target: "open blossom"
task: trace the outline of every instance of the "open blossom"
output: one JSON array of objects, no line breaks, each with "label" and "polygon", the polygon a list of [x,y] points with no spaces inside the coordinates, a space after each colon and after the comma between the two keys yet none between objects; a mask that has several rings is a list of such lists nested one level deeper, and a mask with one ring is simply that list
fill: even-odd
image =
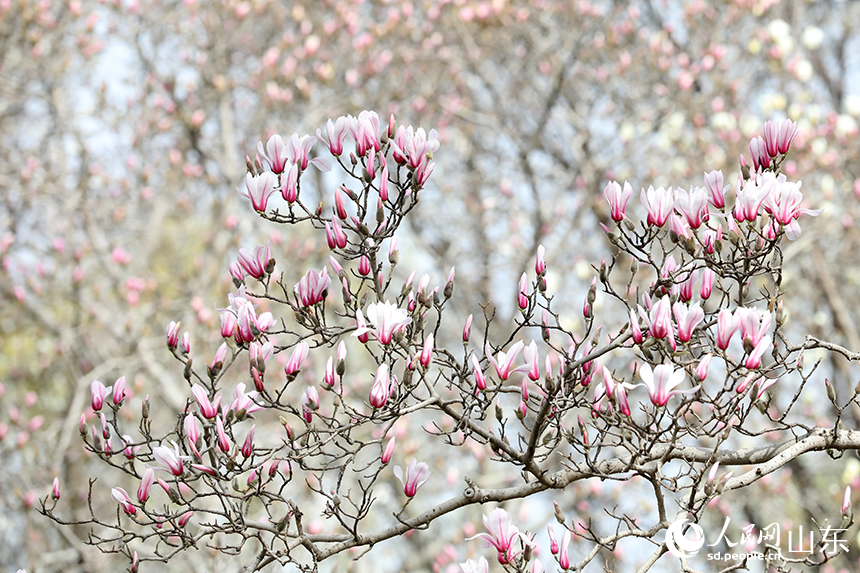
[{"label": "open blossom", "polygon": [[266,172],[256,176],[250,173],[246,174],[244,189],[237,187],[237,192],[242,196],[250,199],[253,207],[257,212],[265,212],[267,208],[267,204],[268,200],[275,191],[276,181],[275,175],[269,172]]},{"label": "open blossom", "polygon": [[639,315],[648,326],[649,335],[655,338],[661,339],[672,335],[673,331],[673,326],[671,318],[672,310],[670,300],[668,295],[664,295],[658,302],[651,307],[650,312],[648,312],[641,306],[638,307]]},{"label": "open blossom", "polygon": [[301,171],[305,171],[310,163],[322,171],[326,172],[330,170],[330,165],[323,158],[309,159],[310,152],[317,139],[310,135],[299,136],[297,133],[293,133],[288,139],[285,145],[285,156],[291,163],[296,164]]},{"label": "open blossom", "polygon": [[326,128],[326,133],[328,139],[324,138],[321,132],[321,129],[317,129],[317,137],[320,141],[328,146],[331,153],[335,156],[339,156],[343,153],[344,141],[349,131],[351,118],[343,117],[339,117],[333,123],[331,119],[327,119]]},{"label": "open blossom", "polygon": [[234,389],[234,399],[228,410],[232,410],[236,413],[238,418],[242,419],[243,416],[263,409],[264,408],[253,401],[259,394],[255,391],[245,393],[246,384],[242,383],[238,383]]},{"label": "open blossom", "polygon": [[675,202],[674,207],[677,212],[683,215],[691,228],[698,229],[708,218],[708,197],[704,188],[696,187],[692,187],[689,192],[683,189],[677,189],[675,193]]},{"label": "open blossom", "polygon": [[411,126],[405,127],[401,125],[397,130],[392,142],[392,155],[396,162],[407,165],[411,168],[416,169],[430,156],[439,149],[440,143],[437,138],[437,133],[435,129],[428,133],[422,128],[415,129]]},{"label": "open blossom", "polygon": [[153,448],[152,453],[156,461],[162,465],[175,476],[181,476],[184,472],[183,460],[178,445],[172,441],[173,447],[172,449],[165,446],[160,446]]},{"label": "open blossom", "polygon": [[431,473],[427,464],[424,462],[418,463],[414,458],[407,467],[404,475],[402,470],[399,465],[394,468],[394,473],[397,478],[403,485],[405,494],[409,497],[414,497],[421,486],[429,480]]},{"label": "open blossom", "polygon": [[130,516],[134,516],[136,514],[137,510],[127,492],[122,487],[116,487],[111,489],[111,496],[114,501],[119,504],[125,513]]},{"label": "open blossom", "polygon": [[493,357],[491,348],[488,342],[484,349],[489,360],[494,367],[498,376],[501,380],[506,381],[512,373],[524,371],[530,366],[521,366],[515,369],[513,365],[524,347],[523,341],[518,341],[511,347],[507,353],[501,350]]},{"label": "open blossom", "polygon": [[380,131],[380,122],[377,112],[366,110],[359,113],[359,117],[355,118],[348,116],[349,128],[356,143],[356,155],[363,157],[367,153],[368,149],[373,148],[376,152],[381,148]]},{"label": "open blossom", "polygon": [[624,219],[626,206],[633,192],[632,187],[626,180],[623,187],[615,181],[611,181],[606,186],[603,193],[605,198],[609,204],[611,218],[618,223]]},{"label": "open blossom", "polygon": [[282,137],[278,134],[274,134],[269,139],[266,144],[265,152],[261,141],[257,143],[257,149],[260,156],[266,161],[273,173],[278,174],[283,173],[288,163],[288,159],[284,142]]},{"label": "open blossom", "polygon": [[405,329],[412,321],[406,310],[401,309],[387,301],[383,303],[371,303],[367,310],[367,317],[373,325],[373,329],[367,326],[360,308],[356,313],[356,319],[358,324],[365,322],[365,326],[359,326],[352,335],[359,337],[368,333],[372,334],[382,344],[386,345],[391,343],[395,332]]},{"label": "open blossom", "polygon": [[489,573],[489,565],[486,559],[482,555],[477,562],[469,558],[466,562],[460,564],[460,567],[463,573]]},{"label": "open blossom", "polygon": [[607,406],[610,411],[612,410],[612,399],[623,415],[630,416],[631,412],[627,398],[627,390],[635,388],[635,386],[628,383],[624,383],[616,382],[608,368],[602,364],[601,369],[604,380],[604,385],[596,384],[592,406],[592,411],[594,416],[602,410],[604,400],[607,399]]},{"label": "open blossom", "polygon": [[682,369],[675,371],[673,364],[662,364],[657,366],[652,370],[649,364],[645,364],[639,369],[639,374],[644,386],[648,391],[652,403],[657,406],[665,406],[670,398],[676,394],[688,394],[697,391],[699,386],[686,390],[673,390],[679,385],[684,382],[687,373]]},{"label": "open blossom", "polygon": [[774,177],[772,173],[767,173],[768,179],[773,181],[771,192],[767,196],[763,204],[764,208],[773,218],[777,222],[785,227],[786,235],[790,240],[794,240],[800,236],[801,230],[796,220],[801,214],[816,216],[820,214],[822,210],[813,210],[801,208],[803,196],[800,190],[801,182],[788,182],[783,174]]},{"label": "open blossom", "polygon": [[659,227],[663,227],[674,207],[674,200],[672,188],[666,189],[662,187],[655,190],[653,186],[649,186],[648,190],[642,189],[640,195],[641,201],[648,211],[647,220],[647,224]]},{"label": "open blossom", "polygon": [[220,393],[216,395],[213,401],[209,400],[207,391],[200,384],[194,384],[191,389],[192,394],[200,409],[201,414],[208,419],[216,418],[221,401],[221,397]]},{"label": "open blossom", "polygon": [[514,560],[521,552],[514,552],[514,543],[518,538],[526,545],[533,546],[533,542],[519,531],[518,527],[512,524],[511,516],[503,508],[498,508],[482,518],[487,532],[476,535],[468,539],[482,538],[496,549],[499,563],[504,565]]},{"label": "open blossom", "polygon": [[765,201],[772,190],[774,181],[771,173],[763,175],[757,175],[752,177],[743,184],[743,187],[738,189],[735,204],[733,210],[733,217],[740,223],[746,221],[755,221],[758,215],[761,206]]},{"label": "open blossom", "polygon": [[257,279],[261,279],[265,277],[267,267],[271,258],[270,247],[269,241],[265,246],[257,246],[253,252],[248,249],[240,249],[237,261],[242,270],[249,275]]},{"label": "open blossom", "polygon": [[678,328],[678,338],[683,342],[687,342],[691,340],[692,333],[695,328],[704,318],[704,312],[697,301],[692,305],[688,306],[677,301],[673,306],[673,312]]},{"label": "open blossom", "polygon": [[325,293],[331,283],[327,268],[322,269],[324,270],[318,272],[312,269],[307,272],[299,282],[295,285],[294,290],[298,297],[302,307],[309,307],[324,301]]}]

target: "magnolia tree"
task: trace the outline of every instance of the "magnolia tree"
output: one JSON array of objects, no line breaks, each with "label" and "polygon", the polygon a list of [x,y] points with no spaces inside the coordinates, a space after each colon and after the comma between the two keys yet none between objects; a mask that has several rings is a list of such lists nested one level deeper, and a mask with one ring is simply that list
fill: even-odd
[{"label": "magnolia tree", "polygon": [[[67,519],[58,480],[39,511],[59,524],[89,527],[88,542],[105,552],[124,555],[137,572],[149,561],[167,562],[186,551],[209,549],[256,571],[288,564],[313,572],[342,553],[357,561],[373,548],[438,531],[446,515],[484,506],[483,530],[475,523],[450,557],[464,571],[504,571],[582,570],[595,561],[645,572],[671,561],[670,569],[695,570],[700,536],[686,534],[739,495],[802,455],[825,450],[833,457],[860,447],[860,434],[841,425],[842,411],[856,404],[857,392],[840,398],[803,352],[821,348],[856,361],[854,352],[811,336],[792,341],[784,330],[783,247],[801,234],[801,216],[819,214],[804,207],[801,186],[781,173],[797,127],[792,121],[769,122],[752,142],[734,185],[714,170],[699,185],[641,190],[644,218],[631,212],[632,185],[609,182],[604,191],[612,224],[602,226],[614,254],[599,264],[582,308],[583,329],[569,330],[557,309],[563,296],[551,290],[542,246],[518,286],[516,318],[500,325],[489,308],[464,322],[449,320],[449,302],[458,297],[454,271],[437,285],[413,268],[405,281],[396,278],[398,230],[419,202],[440,145],[435,132],[382,121],[373,111],[331,120],[313,135],[273,136],[260,145],[237,192],[266,223],[306,227],[325,237],[331,252],[328,267],[304,269],[268,244],[242,250],[229,267],[236,289],[220,312],[223,343],[212,358],[195,356],[188,333],[173,321],[167,328],[167,350],[181,363],[174,373],[186,379],[174,425],[155,424],[149,399],[128,400],[125,381],[91,383],[92,418],[81,414],[80,433],[85,447],[105,468],[90,482],[87,519]],[[602,481],[619,482],[650,497],[635,513],[620,505],[582,514],[556,507],[546,535],[531,533],[503,508],[516,501]],[[845,558],[849,540],[830,541],[853,524],[850,490],[808,523],[815,543],[798,553],[776,538],[759,535],[760,551],[777,572]],[[520,475],[500,485],[489,472],[467,473],[452,481],[445,475],[480,452],[499,471]],[[302,181],[313,170],[320,170],[334,206],[330,212],[302,197]],[[806,393],[831,401],[835,416],[816,425],[794,410]],[[728,570],[746,570],[747,558],[739,558]],[[102,511],[105,498],[115,501],[114,510]]]}]

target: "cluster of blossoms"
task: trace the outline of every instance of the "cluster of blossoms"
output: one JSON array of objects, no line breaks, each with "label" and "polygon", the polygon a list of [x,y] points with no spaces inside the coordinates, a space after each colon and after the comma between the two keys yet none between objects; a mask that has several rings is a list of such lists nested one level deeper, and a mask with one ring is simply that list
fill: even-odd
[{"label": "cluster of blossoms", "polygon": [[[608,454],[618,449],[644,468],[676,458],[676,444],[696,448],[703,436],[728,436],[757,407],[766,414],[764,392],[782,376],[768,361],[786,363],[788,353],[780,354],[779,239],[799,236],[798,217],[817,213],[803,208],[799,183],[791,183],[778,171],[795,133],[792,122],[768,123],[762,140],[751,145],[752,171],[743,160],[733,208],[725,203],[730,188],[719,170],[704,175],[704,187],[643,189],[639,195],[648,215],[636,223],[625,214],[633,186],[609,182],[604,193],[617,229],[604,228],[618,253],[599,267],[583,304],[584,332],[566,331],[547,291],[545,248],[537,246],[533,283],[524,272],[516,289],[517,325],[501,345],[491,343],[489,323],[480,342],[473,343],[470,314],[456,343],[462,353],[440,346],[443,311],[454,290],[454,268],[444,285],[432,286],[429,274],[410,274],[397,293],[391,286],[398,259],[396,231],[434,169],[433,156],[439,146],[435,132],[381,123],[372,111],[331,120],[313,136],[271,137],[249,164],[243,193],[263,219],[292,225],[308,220],[330,249],[328,266],[286,270],[277,278],[270,244],[242,250],[228,268],[236,287],[221,315],[221,343],[202,376],[193,367],[189,334],[172,322],[166,330],[167,346],[183,365],[189,396],[174,429],[158,439],[149,432],[149,401],[143,403],[142,441],[119,432],[126,417],[117,415],[128,399],[124,377],[108,388],[96,380],[91,384],[91,407],[101,425],[90,433],[83,415],[80,429],[88,449],[135,479],[136,497],[117,485],[110,494],[120,514],[172,547],[196,547],[202,538],[225,534],[245,538],[251,502],[264,505],[259,536],[272,535],[260,563],[291,563],[290,544],[306,544],[314,557],[374,543],[431,523],[433,516],[467,504],[524,497],[522,486],[484,492],[467,476],[468,493],[410,518],[406,513],[411,503],[432,503],[418,491],[432,479],[429,463],[415,459],[396,466],[397,441],[414,411],[435,417],[423,429],[453,445],[486,446],[497,461],[520,467],[530,492],[559,489],[584,476],[619,477]],[[486,540],[505,569],[542,573],[534,539],[514,525],[510,515],[499,507],[484,517],[485,532],[469,538]],[[310,155],[320,141],[359,189],[341,183],[330,197],[331,213],[301,203],[301,176],[311,164],[326,171],[330,163]],[[300,509],[282,493],[295,475],[325,502],[324,515],[345,526],[343,534],[318,533],[302,526]],[[689,497],[692,511],[703,512],[712,497],[737,486],[730,472],[718,477],[719,451],[707,451],[704,458],[688,461],[690,475],[705,486]],[[375,483],[400,483],[398,524],[380,533],[356,536],[355,525],[376,502]],[[563,571],[585,567],[571,563],[568,547],[574,535],[599,539],[590,525],[567,526],[557,505],[555,517],[564,528],[560,544],[549,526],[550,553]],[[595,324],[596,298],[600,289],[624,307],[622,326],[614,335]],[[223,377],[242,352],[248,352],[247,374],[254,386],[236,383],[229,399]],[[622,255],[632,259],[625,292],[616,292],[611,276]],[[778,288],[756,300],[748,294],[754,279],[769,277]],[[275,439],[257,428],[269,413],[278,416],[283,432]],[[464,573],[489,573],[489,562],[484,557],[459,564]],[[279,189],[289,212],[268,211],[268,200]],[[257,305],[276,302],[293,314],[277,318]],[[315,383],[310,371],[323,347],[330,349]],[[161,489],[170,503],[157,510],[151,498]],[[122,524],[107,524],[93,516],[92,523],[127,534]],[[265,288],[260,294],[245,284],[250,276]],[[562,471],[546,463],[558,455],[564,459]],[[353,369],[364,361],[361,376],[347,370],[347,355]],[[504,411],[512,405],[517,422],[509,424]],[[136,564],[139,557],[125,545],[120,549]],[[722,387],[713,381],[715,369],[726,379]],[[279,353],[284,374],[271,365]],[[400,446],[406,456],[415,451],[413,444]],[[346,162],[348,137],[355,143]],[[381,260],[386,240],[388,268]],[[619,463],[626,473],[636,464]]]}]

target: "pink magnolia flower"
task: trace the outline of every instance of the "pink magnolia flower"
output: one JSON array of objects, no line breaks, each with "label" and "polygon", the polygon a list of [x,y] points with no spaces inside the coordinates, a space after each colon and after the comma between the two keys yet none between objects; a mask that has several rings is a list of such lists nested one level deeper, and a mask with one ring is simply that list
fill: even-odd
[{"label": "pink magnolia flower", "polygon": [[390,380],[388,364],[383,363],[377,369],[369,396],[370,405],[374,408],[380,408],[384,406],[388,399],[390,394]]},{"label": "pink magnolia flower", "polygon": [[519,308],[523,310],[527,309],[529,304],[528,293],[528,279],[526,273],[523,273],[520,279],[518,287],[518,294],[517,299]]},{"label": "pink magnolia flower", "polygon": [[841,509],[843,516],[847,516],[849,513],[851,505],[851,489],[850,485],[846,487],[843,497],[843,501]]},{"label": "pink magnolia flower", "polygon": [[749,352],[748,347],[755,347],[765,336],[769,328],[771,321],[771,315],[767,312],[762,312],[753,308],[739,307],[735,312],[735,316],[738,318],[741,337],[744,342],[745,349]]},{"label": "pink magnolia flower", "polygon": [[257,279],[261,279],[265,277],[266,273],[266,269],[271,258],[270,249],[270,244],[269,242],[264,246],[257,246],[253,252],[245,248],[240,249],[237,262],[243,271],[249,275]]},{"label": "pink magnolia flower", "polygon": [[626,416],[630,416],[631,412],[627,398],[627,390],[635,388],[635,386],[628,383],[620,383],[615,381],[610,371],[605,365],[601,365],[601,369],[604,379],[604,385],[596,384],[594,394],[592,405],[592,413],[595,415],[601,411],[604,399],[607,399],[607,407],[611,411],[613,407],[609,397],[614,400],[622,414]]},{"label": "pink magnolia flower", "polygon": [[695,392],[699,389],[699,385],[691,389],[685,390],[674,390],[674,388],[683,383],[686,377],[685,371],[682,369],[675,371],[674,366],[670,364],[662,364],[655,367],[653,372],[649,364],[645,364],[640,368],[639,373],[641,379],[649,394],[652,403],[657,406],[665,406],[673,395],[678,394],[687,394]]},{"label": "pink magnolia flower", "polygon": [[406,468],[405,477],[399,465],[394,467],[394,473],[397,478],[402,484],[404,488],[404,492],[409,498],[414,497],[421,486],[429,480],[431,473],[427,464],[423,462],[419,463],[413,458],[413,459]]},{"label": "pink magnolia flower", "polygon": [[288,158],[286,152],[286,148],[282,137],[277,134],[273,134],[266,143],[266,150],[264,151],[262,142],[257,142],[257,149],[260,156],[266,161],[273,173],[278,174],[283,173],[288,163]]},{"label": "pink magnolia flower", "polygon": [[557,555],[559,551],[559,547],[556,536],[554,530],[551,525],[547,525],[547,530],[551,545],[550,546],[550,550],[552,555]]},{"label": "pink magnolia flower", "polygon": [[536,381],[540,379],[539,362],[539,353],[535,341],[533,341],[523,349],[523,353],[525,365],[529,380]]},{"label": "pink magnolia flower", "polygon": [[[249,358],[250,366],[257,369],[260,372],[265,372],[266,364],[273,356],[274,350],[274,346],[271,340],[261,344],[259,341],[252,341],[249,346]],[[223,346],[227,346],[225,342]]]},{"label": "pink magnolia flower", "polygon": [[216,416],[216,428],[217,442],[220,449],[225,453],[229,452],[230,448],[230,443],[226,434],[222,417],[220,416]]},{"label": "pink magnolia flower", "polygon": [[145,503],[148,499],[149,495],[149,491],[155,480],[154,470],[148,467],[144,472],[140,485],[137,492],[137,497],[140,503]]},{"label": "pink magnolia flower", "polygon": [[650,185],[647,191],[643,188],[640,193],[640,197],[641,201],[648,211],[647,224],[658,227],[662,227],[666,222],[674,206],[674,199],[671,187],[668,190],[661,187],[656,190]]},{"label": "pink magnolia flower", "polygon": [[419,168],[433,153],[439,149],[440,143],[437,138],[437,130],[431,130],[428,135],[422,127],[415,130],[412,126],[406,127],[400,125],[392,142],[392,155],[396,162],[407,165],[413,169]]},{"label": "pink magnolia flower", "polygon": [[331,153],[335,156],[340,156],[343,152],[344,141],[349,132],[350,123],[347,117],[338,117],[333,124],[331,119],[327,119],[326,128],[327,140],[323,137],[320,129],[317,129],[317,137],[320,141],[328,146]]},{"label": "pink magnolia flower", "polygon": [[740,223],[746,221],[755,221],[761,206],[765,201],[772,190],[773,184],[773,179],[762,176],[753,176],[744,183],[743,187],[738,190],[733,211],[733,215],[736,221]]},{"label": "pink magnolia flower", "polygon": [[310,160],[309,157],[310,152],[317,139],[310,135],[306,135],[300,136],[294,132],[289,138],[285,145],[285,154],[287,159],[298,166],[301,171],[305,171],[310,163],[322,171],[326,172],[330,170],[330,166],[327,161],[321,158]]},{"label": "pink magnolia flower", "polygon": [[765,351],[771,348],[772,344],[771,338],[769,335],[763,337],[755,346],[747,356],[744,364],[747,369],[758,369],[761,365],[761,359]]},{"label": "pink magnolia flower", "polygon": [[471,313],[467,318],[464,327],[462,337],[463,342],[468,342],[470,338],[471,327],[473,318],[473,316]]},{"label": "pink magnolia flower", "polygon": [[486,378],[481,368],[480,363],[477,357],[473,353],[471,356],[471,361],[476,380],[476,386],[479,391],[484,391],[487,387]]},{"label": "pink magnolia flower", "polygon": [[242,456],[246,459],[250,458],[252,454],[254,449],[253,444],[256,426],[252,425],[246,437],[240,450],[242,454]]},{"label": "pink magnolia flower", "polygon": [[246,415],[263,409],[264,408],[253,401],[258,395],[257,391],[252,391],[246,394],[245,391],[246,385],[243,383],[238,383],[234,389],[234,399],[228,410],[233,410],[236,414],[238,419],[242,419]]},{"label": "pink magnolia flower", "polygon": [[166,331],[167,333],[167,344],[169,348],[173,349],[178,345],[179,337],[179,330],[182,323],[171,321],[167,327]]},{"label": "pink magnolia flower", "polygon": [[797,135],[797,124],[789,119],[779,122],[772,120],[765,123],[763,131],[765,148],[768,155],[775,157],[779,154],[785,154],[789,149],[792,142]]},{"label": "pink magnolia flower", "polygon": [[[372,334],[381,344],[386,345],[391,343],[394,333],[405,329],[412,321],[406,310],[401,309],[387,301],[383,303],[371,303],[367,310],[367,317],[375,328],[360,325],[352,335],[358,337],[368,333]],[[365,322],[363,314],[359,308],[356,313],[357,324]]]},{"label": "pink magnolia flower", "polygon": [[695,288],[695,284],[698,280],[700,272],[698,268],[687,274],[687,278],[681,283],[679,291],[679,297],[682,302],[686,302],[692,299]]},{"label": "pink magnolia flower", "polygon": [[538,277],[542,276],[545,274],[547,266],[545,259],[545,249],[543,245],[539,244],[536,251],[535,271]]},{"label": "pink magnolia flower", "polygon": [[179,447],[175,442],[171,442],[173,445],[173,449],[164,446],[160,446],[153,448],[152,453],[156,461],[167,468],[168,471],[175,476],[181,476],[184,472],[183,458],[180,453]]},{"label": "pink magnolia flower", "polygon": [[184,419],[183,426],[184,431],[188,439],[189,446],[194,454],[200,460],[201,456],[197,449],[197,444],[199,440],[200,436],[199,430],[196,419],[193,415],[187,414]]},{"label": "pink magnolia flower", "polygon": [[125,398],[126,394],[126,389],[127,385],[125,376],[121,376],[123,377],[118,378],[113,386],[113,393],[112,397],[114,405],[119,406]]},{"label": "pink magnolia flower", "polygon": [[786,235],[790,240],[794,240],[800,236],[801,230],[796,220],[801,214],[816,216],[822,213],[822,209],[814,210],[801,208],[803,196],[800,190],[801,182],[787,182],[785,176],[781,174],[774,179],[772,173],[766,173],[774,181],[771,193],[768,194],[763,204],[766,211],[771,214],[775,221],[786,228]]},{"label": "pink magnolia flower", "polygon": [[486,343],[485,348],[485,352],[490,362],[496,370],[497,374],[502,381],[506,381],[513,373],[524,371],[529,366],[521,366],[515,369],[513,365],[524,347],[523,341],[518,341],[511,347],[507,353],[500,350],[494,358],[490,344]]},{"label": "pink magnolia flower", "polygon": [[631,329],[632,338],[636,344],[640,344],[643,340],[644,337],[639,324],[639,320],[636,315],[632,309],[630,309],[629,314],[629,321]]},{"label": "pink magnolia flower", "polygon": [[708,368],[713,356],[709,353],[700,359],[700,361],[695,370],[696,375],[699,381],[704,380],[707,376]]},{"label": "pink magnolia flower", "polygon": [[559,555],[559,565],[562,569],[566,570],[570,568],[570,561],[568,552],[569,550],[569,544],[571,537],[571,531],[566,528],[562,538],[561,545]]},{"label": "pink magnolia flower", "polygon": [[606,200],[610,206],[611,218],[618,223],[624,219],[626,206],[633,192],[631,185],[626,180],[623,187],[615,181],[611,181],[606,186],[603,193]]},{"label": "pink magnolia flower", "polygon": [[90,386],[92,398],[91,403],[93,410],[99,412],[103,406],[106,396],[111,393],[112,387],[105,387],[99,380],[94,380]]},{"label": "pink magnolia flower", "polygon": [[434,337],[432,333],[427,336],[421,352],[419,356],[419,363],[425,368],[429,367],[432,358],[434,346]]},{"label": "pink magnolia flower", "polygon": [[721,350],[725,350],[728,348],[731,338],[740,326],[739,318],[733,314],[731,310],[725,309],[718,314],[718,327],[716,343]]},{"label": "pink magnolia flower", "polygon": [[756,396],[756,400],[758,400],[766,390],[777,382],[778,378],[772,378],[762,377],[757,380],[758,390]]},{"label": "pink magnolia flower", "polygon": [[298,199],[298,194],[299,166],[294,164],[289,170],[285,176],[282,175],[282,183],[280,191],[285,201],[292,204]]},{"label": "pink magnolia flower", "polygon": [[476,535],[466,540],[478,538],[484,539],[496,549],[499,563],[504,565],[514,560],[521,552],[514,552],[514,541],[519,538],[525,545],[534,546],[533,542],[519,531],[518,527],[512,524],[511,516],[503,508],[498,508],[482,518],[487,532]]},{"label": "pink magnolia flower", "polygon": [[394,451],[396,441],[396,437],[393,436],[388,442],[385,447],[381,456],[380,460],[382,464],[388,464],[390,461]]},{"label": "pink magnolia flower", "polygon": [[376,152],[381,148],[380,131],[380,123],[378,115],[373,111],[365,111],[359,113],[358,118],[348,117],[349,128],[356,143],[356,154],[362,158],[367,152],[372,147]]},{"label": "pink magnolia flower", "polygon": [[673,335],[673,326],[671,318],[672,310],[670,300],[668,295],[664,295],[658,302],[651,307],[650,312],[646,312],[641,305],[638,307],[639,315],[648,326],[649,335],[655,338],[661,339]]},{"label": "pink magnolia flower", "polygon": [[295,285],[294,290],[298,297],[302,307],[309,307],[315,305],[324,301],[326,291],[331,284],[331,280],[328,274],[327,266],[323,270],[318,272],[312,269],[307,272],[299,282]]},{"label": "pink magnolia flower", "polygon": [[200,409],[201,414],[208,419],[216,418],[221,401],[221,397],[220,393],[216,394],[213,401],[210,401],[207,391],[200,384],[194,384],[191,389],[192,394]]},{"label": "pink magnolia flower", "polygon": [[750,141],[749,147],[749,151],[753,165],[753,169],[766,168],[770,166],[772,156],[768,153],[767,146],[764,140],[760,135]]},{"label": "pink magnolia flower", "polygon": [[489,573],[489,565],[486,559],[482,555],[477,562],[469,558],[466,562],[460,564],[460,567],[463,573]]},{"label": "pink magnolia flower", "polygon": [[708,218],[708,197],[704,188],[698,187],[691,187],[689,192],[682,189],[676,189],[675,194],[675,202],[674,207],[677,212],[685,217],[687,222],[691,228],[698,229]]},{"label": "pink magnolia flower", "polygon": [[[706,228],[702,233],[702,243],[708,253],[712,254],[716,251],[717,241],[722,241],[722,224],[718,224],[716,228]],[[734,220],[732,219],[727,220],[734,225]]]},{"label": "pink magnolia flower", "polygon": [[52,499],[57,500],[60,498],[61,494],[60,490],[60,486],[58,477],[54,477],[52,484]]},{"label": "pink magnolia flower", "polygon": [[290,357],[285,366],[285,372],[288,376],[293,375],[299,372],[309,352],[309,346],[307,342],[302,341],[294,348]]},{"label": "pink magnolia flower", "polygon": [[245,189],[237,188],[237,192],[242,196],[250,199],[253,207],[257,212],[265,212],[267,208],[267,203],[270,196],[275,192],[276,180],[275,175],[269,172],[266,172],[256,176],[250,173],[246,174],[245,183]]},{"label": "pink magnolia flower", "polygon": [[114,501],[119,504],[127,516],[133,516],[136,514],[137,510],[127,492],[122,487],[116,487],[111,489],[111,496]]},{"label": "pink magnolia flower", "polygon": [[724,179],[722,171],[716,170],[704,174],[704,179],[705,187],[708,191],[710,197],[709,200],[714,207],[721,209],[725,206],[725,192],[731,187],[724,184]]},{"label": "pink magnolia flower", "polygon": [[704,312],[697,301],[692,305],[688,306],[677,301],[673,306],[673,313],[678,326],[678,338],[683,342],[689,342],[691,338],[693,330],[704,318]]},{"label": "pink magnolia flower", "polygon": [[701,298],[705,300],[709,298],[716,280],[716,273],[710,268],[705,268],[702,273],[702,283],[700,292]]}]

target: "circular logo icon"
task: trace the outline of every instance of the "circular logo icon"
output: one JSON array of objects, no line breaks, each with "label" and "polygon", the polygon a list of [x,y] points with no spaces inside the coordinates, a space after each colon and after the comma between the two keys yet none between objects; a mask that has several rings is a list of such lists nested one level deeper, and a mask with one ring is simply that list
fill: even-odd
[{"label": "circular logo icon", "polygon": [[[690,522],[687,518],[683,518],[672,523],[667,530],[666,535],[665,542],[669,552],[678,557],[687,558],[697,554],[699,550],[704,544],[704,534],[702,528],[697,524]],[[689,523],[689,529],[693,534],[692,538],[685,537],[685,525]]]}]

